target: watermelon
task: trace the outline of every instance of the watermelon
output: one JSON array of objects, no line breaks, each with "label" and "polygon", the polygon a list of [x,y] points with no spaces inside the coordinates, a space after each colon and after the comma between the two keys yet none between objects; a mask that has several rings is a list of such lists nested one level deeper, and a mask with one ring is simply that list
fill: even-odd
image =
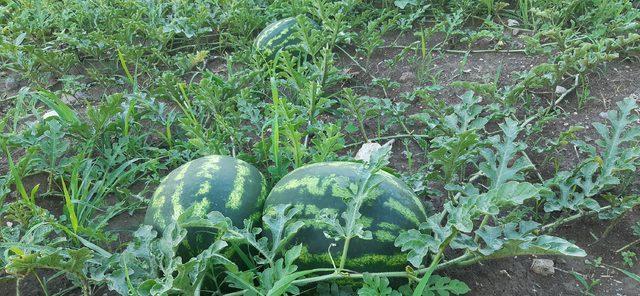
[{"label": "watermelon", "polygon": [[[160,232],[170,223],[175,220],[187,209],[193,205],[194,215],[204,215],[211,211],[218,211],[230,219],[237,227],[242,227],[245,219],[259,222],[266,193],[266,183],[261,173],[253,166],[241,160],[226,156],[211,155],[188,162],[168,174],[161,182],[154,194],[145,217],[145,224],[151,225]],[[217,237],[210,229],[201,229],[193,228],[187,230],[187,236],[179,251],[179,255],[189,257],[195,256],[207,248]]]},{"label": "watermelon", "polygon": [[[342,251],[342,240],[335,246],[329,248],[334,241],[325,237],[324,233],[329,227],[318,220],[322,210],[335,213],[343,224],[340,214],[347,209],[347,201],[343,199],[345,188],[356,185],[361,178],[363,164],[348,162],[328,162],[304,166],[288,174],[276,184],[265,201],[265,214],[270,213],[278,204],[290,204],[302,210],[296,218],[304,222],[304,226],[292,239],[291,244],[302,244],[303,250],[301,257],[295,263],[302,268],[333,268],[328,249],[337,265]],[[360,209],[365,229],[372,232],[372,240],[353,238],[350,243],[345,268],[361,272],[402,271],[407,264],[407,255],[394,245],[395,238],[403,231],[416,228],[427,219],[427,213],[424,206],[417,196],[401,180],[386,172],[380,170],[370,182],[379,183],[376,195],[365,200]]]},{"label": "watermelon", "polygon": [[276,21],[270,24],[259,33],[255,40],[255,46],[259,53],[267,57],[273,58],[278,51],[287,49],[299,43],[300,41],[295,32],[299,30],[298,22],[296,17],[290,17]]}]

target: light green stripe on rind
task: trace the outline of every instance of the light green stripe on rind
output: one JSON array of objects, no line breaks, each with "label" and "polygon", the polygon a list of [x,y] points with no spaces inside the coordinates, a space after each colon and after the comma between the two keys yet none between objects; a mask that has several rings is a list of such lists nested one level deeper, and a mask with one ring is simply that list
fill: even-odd
[{"label": "light green stripe on rind", "polygon": [[417,226],[421,225],[420,224],[420,221],[414,212],[395,199],[390,199],[386,201],[385,200],[384,206],[389,208],[397,212],[405,218],[413,223]]},{"label": "light green stripe on rind", "polygon": [[[373,266],[378,266],[382,268],[386,266],[395,266],[395,267],[407,265],[407,255],[402,253],[392,255],[368,254],[358,257],[348,257],[346,266],[350,269],[353,269],[359,272],[358,267]],[[320,254],[313,254],[308,252],[303,245],[303,250],[298,260],[304,264],[312,264],[324,263],[326,267],[331,267],[331,258],[327,252]],[[339,259],[339,256],[333,255],[333,260]],[[385,271],[391,271],[390,269]]]},{"label": "light green stripe on rind", "polygon": [[193,162],[188,162],[179,168],[176,174],[173,179],[176,181],[180,181],[185,177],[186,173]]},{"label": "light green stripe on rind", "polygon": [[260,195],[258,198],[258,205],[263,205],[265,201],[268,194],[267,189],[266,179],[261,175],[261,190]]},{"label": "light green stripe on rind", "polygon": [[244,192],[244,188],[246,179],[250,172],[248,167],[242,163],[238,163],[236,166],[236,175],[233,186],[233,189],[229,196],[229,198],[225,206],[232,209],[236,209],[240,208],[242,200],[242,196]]},{"label": "light green stripe on rind", "polygon": [[289,38],[287,38],[289,33],[290,34],[291,29],[292,28],[289,27],[285,28],[275,36],[269,39],[263,47],[268,48],[273,48],[274,43],[275,44],[282,44]]},{"label": "light green stripe on rind", "polygon": [[321,178],[326,180],[322,181],[320,177],[307,176],[299,179],[293,179],[289,180],[284,184],[280,184],[272,190],[272,194],[288,190],[304,188],[306,191],[315,196],[323,196],[329,187],[331,183],[326,181],[330,178]]},{"label": "light green stripe on rind", "polygon": [[204,196],[208,194],[211,189],[211,184],[208,182],[203,182],[205,183],[201,183],[198,191],[196,194],[196,196]]},{"label": "light green stripe on rind", "polygon": [[253,222],[260,221],[262,217],[262,213],[258,212],[255,212],[249,216],[248,219]]},{"label": "light green stripe on rind", "polygon": [[171,202],[173,210],[172,215],[172,221],[177,221],[179,217],[183,212],[183,208],[181,204],[180,200],[182,196],[183,186],[184,188],[184,182],[180,182],[176,187],[174,192],[171,197]]},{"label": "light green stripe on rind", "polygon": [[163,205],[165,201],[165,199],[163,195],[165,181],[166,181],[167,177],[166,177],[161,180],[160,184],[156,189],[152,198],[150,208],[155,209],[157,209]]},{"label": "light green stripe on rind", "polygon": [[201,217],[206,215],[209,211],[210,205],[210,201],[206,198],[204,198],[197,202],[192,206],[194,207],[193,211],[195,217]]},{"label": "light green stripe on rind", "polygon": [[177,221],[179,217],[183,212],[184,210],[181,204],[182,192],[184,188],[184,182],[182,181],[190,167],[192,166],[193,162],[188,162],[179,168],[173,180],[180,183],[176,187],[174,192],[171,197],[171,202],[173,209],[172,217],[173,221]]},{"label": "light green stripe on rind", "polygon": [[155,221],[158,225],[165,225],[166,221],[164,217],[161,214],[161,209],[165,202],[166,197],[167,196],[163,195],[164,191],[164,187],[167,177],[163,177],[160,184],[154,193],[149,209],[152,211],[155,211],[155,213],[152,213]]},{"label": "light green stripe on rind", "polygon": [[420,199],[411,191],[406,188],[406,185],[400,183],[398,179],[398,178],[387,172],[381,170],[381,174],[385,177],[387,177],[385,179],[393,183],[395,187],[402,191],[406,192],[406,195],[411,197],[413,201],[421,212],[423,216],[423,220],[427,220],[428,216],[424,207],[424,205]]},{"label": "light green stripe on rind", "polygon": [[220,166],[219,164],[221,160],[221,158],[217,156],[209,156],[204,158],[204,162],[199,168],[197,174],[196,172],[196,176],[207,179],[211,179],[214,177],[215,173],[219,171],[220,170]]},{"label": "light green stripe on rind", "polygon": [[280,27],[283,23],[287,22],[293,18],[286,18],[281,20],[280,20],[270,24],[262,31],[261,31],[256,39],[256,46],[260,47],[262,45],[262,41],[274,31]]},{"label": "light green stripe on rind", "polygon": [[383,242],[394,242],[396,238],[391,232],[384,230],[378,230],[373,233],[374,237],[375,240]]},{"label": "light green stripe on rind", "polygon": [[381,229],[392,230],[399,230],[400,228],[398,225],[386,222],[382,222],[378,224],[377,223],[377,227]]}]

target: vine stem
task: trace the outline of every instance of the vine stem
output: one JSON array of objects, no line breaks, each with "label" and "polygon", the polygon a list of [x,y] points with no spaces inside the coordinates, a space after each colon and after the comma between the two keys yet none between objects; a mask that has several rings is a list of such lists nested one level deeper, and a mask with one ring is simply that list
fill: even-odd
[{"label": "vine stem", "polygon": [[[346,279],[344,278],[358,279],[363,277],[365,273],[361,273],[339,272],[337,271],[332,273],[293,281],[293,284],[302,285],[323,281],[337,279]],[[436,265],[435,270],[439,270],[454,266],[457,266],[461,267],[469,264],[465,263],[473,260],[474,263],[481,261],[482,257],[472,254],[465,254],[453,259]],[[390,272],[366,273],[372,276],[392,278],[405,277],[411,276],[410,272],[400,271],[398,272]],[[421,275],[427,273],[429,267],[414,270],[413,275]],[[241,295],[243,294],[226,294],[226,296]]]},{"label": "vine stem", "polygon": [[[455,54],[481,53],[522,53],[526,52],[526,49],[474,49],[462,50],[448,49],[443,51],[445,52]],[[379,48],[392,48],[401,49],[412,48],[416,45],[420,43],[420,41],[415,41],[407,45],[394,45],[382,46]],[[549,43],[541,44],[540,47],[545,47],[558,44],[556,42]],[[518,30],[523,30],[522,28]]]},{"label": "vine stem", "polygon": [[596,214],[601,211],[610,209],[613,206],[609,205],[600,208],[599,211],[594,211],[596,210],[591,211],[583,212],[566,217],[558,220],[552,223],[542,226],[540,229],[541,232],[547,232],[551,233],[552,232],[558,227],[561,225],[577,220],[581,218],[591,216]]},{"label": "vine stem", "polygon": [[[332,273],[293,281],[292,284],[299,285],[304,285],[324,281],[338,279],[359,279],[364,277],[364,273],[360,273],[344,270],[341,272],[336,270]],[[436,265],[434,270],[440,270],[454,266],[458,267],[462,267],[479,262],[483,260],[482,256],[474,255],[476,254],[467,253],[458,257]],[[430,268],[427,267],[418,269],[411,273],[403,271],[397,272],[389,272],[367,273],[372,276],[392,278],[405,278],[424,274],[428,272]],[[245,295],[245,290],[224,294],[224,296],[232,296]],[[324,268],[320,268],[318,269],[313,269],[312,272],[320,272],[327,271],[330,269]]]},{"label": "vine stem", "polygon": [[619,253],[633,246],[634,245],[638,244],[640,243],[640,239],[638,239],[630,243],[615,251],[617,253]]},{"label": "vine stem", "polygon": [[450,235],[445,239],[439,247],[436,255],[432,258],[432,262],[425,272],[422,279],[419,282],[415,290],[414,291],[413,296],[421,296],[428,283],[431,276],[436,269],[446,249],[454,238],[458,235],[458,230],[454,228]]},{"label": "vine stem", "polygon": [[[346,263],[348,251],[351,239],[355,236],[353,233],[353,229],[356,222],[355,217],[350,219],[345,219],[346,232],[344,244],[339,265],[339,271],[343,270]],[[359,213],[362,203],[364,199],[368,193],[369,185],[373,175],[377,174],[377,171],[372,171],[361,184],[361,186],[359,186],[355,201],[354,210],[355,213]],[[349,212],[349,210],[346,211]]]},{"label": "vine stem", "polygon": [[346,237],[345,240],[344,245],[339,264],[339,270],[345,269],[344,268],[344,266],[346,262],[348,250],[349,248],[351,237]]}]

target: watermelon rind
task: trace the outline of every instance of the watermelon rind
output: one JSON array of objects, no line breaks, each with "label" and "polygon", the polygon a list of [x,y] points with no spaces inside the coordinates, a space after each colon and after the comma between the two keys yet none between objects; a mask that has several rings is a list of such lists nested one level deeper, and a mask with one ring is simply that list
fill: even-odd
[{"label": "watermelon rind", "polygon": [[[193,215],[203,216],[212,211],[219,211],[225,216],[231,219],[234,225],[242,227],[245,219],[259,222],[267,190],[265,179],[257,169],[248,163],[228,156],[212,155],[190,161],[172,171],[163,179],[153,195],[144,220],[146,225],[151,225],[160,232],[170,223],[175,221],[188,209],[192,207]],[[183,242],[184,248],[191,255],[195,255],[204,250],[217,238],[211,229],[192,228],[188,230],[187,239]]]},{"label": "watermelon rind", "polygon": [[[292,240],[291,244],[302,244],[303,248],[302,254],[296,263],[303,268],[330,268],[339,260],[343,242],[330,240],[324,234],[328,227],[318,219],[322,211],[335,213],[338,217],[346,210],[348,194],[345,194],[346,189],[355,185],[362,179],[361,173],[363,164],[350,162],[330,162],[308,165],[293,171],[280,180],[271,191],[265,202],[265,214],[269,214],[278,204],[290,204],[301,209],[296,219],[305,223]],[[362,272],[377,272],[395,270],[403,270],[407,263],[407,256],[393,243],[401,231],[419,228],[419,225],[427,220],[427,212],[422,202],[405,183],[396,177],[381,170],[372,179],[372,184],[378,183],[375,196],[368,197],[361,206],[360,211],[365,229],[372,232],[373,240],[366,240],[355,238],[351,240],[345,268]]]}]

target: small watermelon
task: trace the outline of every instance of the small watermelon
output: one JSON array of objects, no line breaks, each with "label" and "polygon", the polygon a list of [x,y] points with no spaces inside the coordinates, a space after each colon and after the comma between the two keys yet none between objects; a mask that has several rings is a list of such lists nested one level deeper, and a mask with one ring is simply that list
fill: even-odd
[{"label": "small watermelon", "polygon": [[[334,241],[326,238],[323,232],[329,227],[317,219],[322,211],[332,211],[340,219],[340,215],[347,207],[345,189],[358,184],[363,164],[348,162],[329,162],[304,166],[288,174],[276,184],[265,201],[265,214],[272,210],[277,204],[291,204],[302,209],[297,218],[304,222],[303,228],[296,234],[291,243],[303,245],[303,253],[296,263],[302,268],[329,268],[333,266],[327,250],[331,249],[332,257],[337,265],[342,251],[342,240],[336,246],[329,248]],[[372,232],[372,241],[355,238],[351,240],[345,268],[361,272],[402,271],[407,264],[407,256],[394,246],[394,241],[401,231],[418,228],[428,217],[424,206],[417,196],[400,180],[387,172],[381,171],[376,174],[371,181],[374,185],[379,182],[376,196],[368,198],[360,208],[365,228]]]},{"label": "small watermelon", "polygon": [[299,43],[300,41],[295,32],[299,30],[299,25],[296,17],[290,17],[276,21],[270,24],[261,31],[256,38],[255,42],[255,46],[258,51],[266,57],[274,57],[278,51],[285,50],[290,47]]},{"label": "small watermelon", "polygon": [[[266,183],[261,173],[253,166],[241,160],[226,156],[213,155],[200,158],[186,163],[173,171],[161,181],[153,196],[145,217],[145,224],[151,225],[160,232],[170,223],[178,218],[187,208],[194,206],[195,215],[203,215],[211,211],[218,211],[232,220],[235,226],[242,227],[245,218],[259,222],[266,193]],[[210,229],[193,229],[187,229],[188,233],[179,254],[188,257],[195,256],[207,248],[216,238]]]}]

